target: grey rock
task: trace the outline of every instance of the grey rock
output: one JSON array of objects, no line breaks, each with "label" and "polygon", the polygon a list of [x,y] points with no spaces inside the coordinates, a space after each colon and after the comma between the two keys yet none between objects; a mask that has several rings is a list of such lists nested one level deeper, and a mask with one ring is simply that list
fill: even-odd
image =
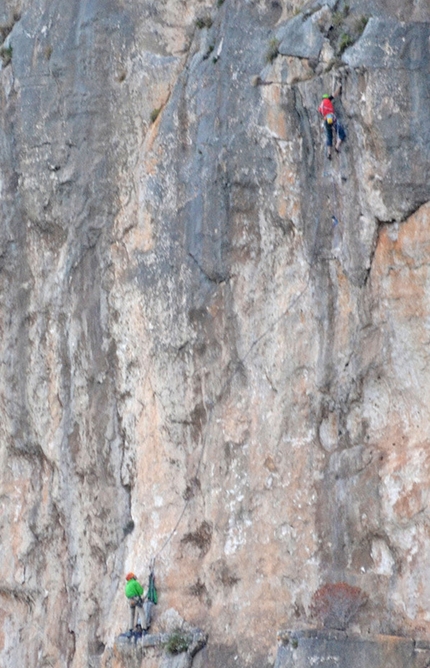
[{"label": "grey rock", "polygon": [[372,451],[368,448],[364,446],[356,446],[333,454],[330,461],[331,469],[333,473],[336,477],[344,478],[353,476],[362,471],[372,462]]},{"label": "grey rock", "polygon": [[309,7],[310,10],[314,11],[320,9],[324,7],[328,7],[329,9],[334,10],[338,2],[338,0],[329,0],[325,1],[317,0],[318,1],[312,3]]},{"label": "grey rock", "polygon": [[121,658],[125,665],[133,665],[140,666],[149,656],[151,661],[157,661],[160,668],[192,668],[193,664],[194,658],[205,646],[207,642],[207,635],[199,629],[192,629],[186,633],[189,642],[187,650],[176,655],[165,652],[165,646],[171,635],[167,633],[146,634],[138,638],[133,637],[129,638],[123,634],[116,638],[115,645],[117,655]]},{"label": "grey rock", "polygon": [[288,22],[287,24],[278,30],[276,34],[279,41],[278,49],[280,54],[290,56],[294,56],[302,58],[318,58],[324,42],[324,37],[315,21],[312,17],[305,19],[303,15],[299,14]]},{"label": "grey rock", "polygon": [[[426,92],[430,84],[430,24],[401,24],[393,20],[385,21],[371,18],[359,42],[345,52],[343,59],[351,68],[351,83],[354,88],[361,78],[358,73],[359,67],[368,70],[366,93],[355,100],[348,96],[353,90],[346,85],[347,94],[344,100],[348,115],[359,117],[361,126],[366,134],[369,127],[374,135],[383,138],[377,158],[378,164],[384,174],[380,191],[385,210],[375,215],[385,220],[400,220],[408,215],[429,198],[430,125],[426,107]],[[366,141],[363,148],[369,158],[374,149]],[[372,107],[371,119],[366,113]]]},{"label": "grey rock", "polygon": [[[110,665],[114,661],[112,643],[128,613],[123,591],[123,574],[131,567],[143,573],[154,555],[160,586],[159,615],[172,606],[204,623],[212,639],[195,657],[195,666],[265,668],[273,664],[273,630],[281,614],[289,623],[305,619],[313,591],[327,580],[349,578],[372,595],[357,623],[362,632],[428,633],[428,532],[429,317],[428,290],[430,198],[428,24],[398,22],[401,14],[425,16],[423,2],[356,2],[354,9],[377,7],[379,19],[370,21],[361,39],[344,54],[343,67],[326,73],[313,62],[294,72],[288,61],[322,57],[318,14],[296,17],[275,31],[287,2],[96,0],[89,2],[30,0],[0,3],[13,55],[0,71],[0,343],[3,374],[0,379],[2,505],[0,578],[1,614],[7,634],[0,656],[2,667]],[[323,92],[332,90],[335,74],[342,79],[343,95],[335,100],[336,113],[346,128],[347,140],[329,165],[324,156],[324,136],[317,110]],[[158,649],[143,642],[116,645],[131,666]],[[341,659],[348,655],[339,638],[330,635],[313,647],[324,659],[330,642]],[[263,70],[268,41],[275,32],[281,39],[281,55]],[[204,6],[214,20],[201,35],[195,21]],[[362,658],[379,645],[351,640]],[[398,655],[412,661],[411,641],[398,642]],[[303,662],[316,640],[303,635]],[[419,668],[427,659],[427,647],[417,647]],[[284,645],[282,661],[295,661],[292,649]],[[260,72],[264,86],[249,83]]]},{"label": "grey rock", "polygon": [[389,664],[391,668],[417,668],[419,659],[414,650],[414,644],[411,639],[392,636],[381,636],[365,638],[350,636],[337,632],[313,631],[299,631],[290,633],[289,642],[280,646],[274,668],[304,668],[310,665],[331,665],[340,668],[386,668]]},{"label": "grey rock", "polygon": [[353,46],[346,50],[342,58],[350,67],[368,67],[373,69],[384,68],[397,70],[404,69],[411,71],[419,70],[426,75],[430,75],[430,49],[429,45],[430,25],[426,23],[400,23],[394,19],[390,20],[370,17],[362,36]]}]

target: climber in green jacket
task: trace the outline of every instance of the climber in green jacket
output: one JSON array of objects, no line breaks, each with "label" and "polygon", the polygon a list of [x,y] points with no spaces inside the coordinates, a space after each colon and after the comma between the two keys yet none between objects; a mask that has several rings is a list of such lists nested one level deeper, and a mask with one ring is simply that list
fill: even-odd
[{"label": "climber in green jacket", "polygon": [[130,631],[132,634],[135,624],[135,618],[136,608],[143,608],[143,602],[144,590],[142,586],[138,581],[133,573],[131,572],[127,574],[126,579],[127,583],[125,587],[125,593],[130,605]]}]

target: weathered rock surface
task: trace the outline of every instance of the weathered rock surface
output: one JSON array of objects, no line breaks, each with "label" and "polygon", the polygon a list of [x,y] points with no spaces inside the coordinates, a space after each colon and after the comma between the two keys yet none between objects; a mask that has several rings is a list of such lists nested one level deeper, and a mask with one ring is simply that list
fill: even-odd
[{"label": "weathered rock surface", "polygon": [[179,668],[190,668],[202,665],[195,656],[206,646],[207,636],[200,630],[194,629],[185,634],[181,635],[181,641],[185,640],[186,650],[172,653],[165,649],[171,638],[170,633],[150,634],[144,635],[139,638],[134,637],[128,638],[123,634],[116,639],[114,650],[109,665],[113,668],[122,668],[126,666],[130,668]]},{"label": "weathered rock surface", "polygon": [[430,660],[430,650],[416,647],[411,639],[382,635],[365,638],[354,636],[349,636],[343,633],[310,630],[290,634],[289,641],[279,647],[275,668],[305,668],[311,665],[329,665],[344,668],[351,666],[355,668],[385,668],[389,666],[393,668],[420,668],[427,665]]},{"label": "weathered rock surface", "polygon": [[[163,632],[163,616],[168,607],[210,634],[202,661],[206,667],[270,667],[276,661],[276,629],[307,623],[313,591],[326,582],[345,581],[362,588],[370,598],[354,622],[355,633],[398,634],[425,640],[430,633],[429,508],[429,327],[430,117],[428,113],[430,12],[427,1],[330,3],[261,1],[95,0],[91,2],[4,0],[0,3],[1,58],[0,191],[1,463],[0,664],[6,668],[18,666],[112,667],[114,639],[128,623],[122,576],[132,568],[143,581],[154,557],[160,597],[153,630]],[[340,81],[344,90],[334,106],[347,131],[347,142],[329,165],[317,111],[321,95]]]}]

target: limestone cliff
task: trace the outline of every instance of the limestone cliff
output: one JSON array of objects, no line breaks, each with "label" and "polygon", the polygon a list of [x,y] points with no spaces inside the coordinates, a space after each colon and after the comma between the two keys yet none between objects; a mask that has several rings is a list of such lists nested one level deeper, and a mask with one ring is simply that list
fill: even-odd
[{"label": "limestone cliff", "polygon": [[[430,13],[427,0],[332,0],[312,2],[269,0],[0,0],[1,188],[1,459],[0,664],[6,668],[119,666],[112,644],[128,624],[123,575],[132,568],[143,581],[154,558],[160,598],[153,626],[162,630],[175,615],[210,634],[198,661],[209,668],[274,666],[277,628],[311,625],[311,596],[323,583],[345,581],[366,591],[369,600],[356,617],[354,632],[399,634],[425,640],[430,632],[429,446],[430,216]],[[340,154],[327,161],[317,104],[340,82],[343,90],[334,105],[348,135]]]}]

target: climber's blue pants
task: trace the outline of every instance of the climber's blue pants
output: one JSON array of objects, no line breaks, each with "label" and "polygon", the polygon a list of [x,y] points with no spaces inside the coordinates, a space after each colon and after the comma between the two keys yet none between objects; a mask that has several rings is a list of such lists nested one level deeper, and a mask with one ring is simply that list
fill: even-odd
[{"label": "climber's blue pants", "polygon": [[333,129],[334,127],[340,140],[340,141],[344,141],[346,138],[346,134],[344,128],[337,119],[334,124],[331,125],[326,122],[324,123],[326,132],[326,146],[331,147],[333,143]]}]

